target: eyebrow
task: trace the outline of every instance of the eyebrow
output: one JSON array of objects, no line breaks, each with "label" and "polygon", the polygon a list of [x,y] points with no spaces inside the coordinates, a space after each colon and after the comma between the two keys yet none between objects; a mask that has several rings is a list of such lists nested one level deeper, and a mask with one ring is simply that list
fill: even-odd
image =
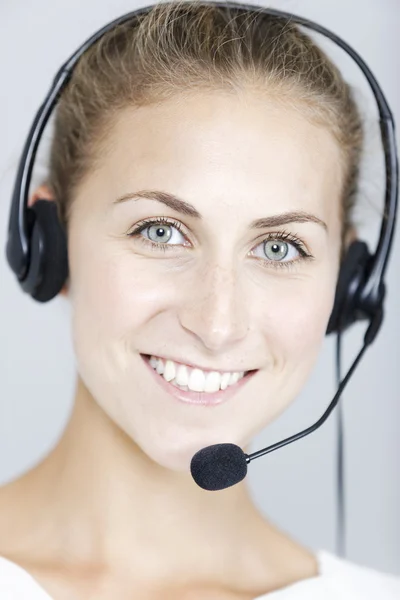
[{"label": "eyebrow", "polygon": [[[202,220],[202,216],[193,205],[179,198],[173,194],[156,190],[141,190],[133,193],[128,193],[114,200],[113,204],[117,204],[132,200],[146,199],[155,200],[162,203],[170,208],[187,216]],[[326,232],[328,231],[327,224],[322,220],[313,214],[303,211],[290,211],[284,213],[254,220],[250,224],[250,228],[258,229],[278,226],[293,222],[313,222],[318,224],[323,227]]]}]

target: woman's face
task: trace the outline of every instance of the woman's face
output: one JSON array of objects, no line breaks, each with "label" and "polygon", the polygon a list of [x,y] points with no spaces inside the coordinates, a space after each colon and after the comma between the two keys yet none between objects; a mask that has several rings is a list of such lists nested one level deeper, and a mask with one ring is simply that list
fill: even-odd
[{"label": "woman's face", "polygon": [[[339,148],[328,130],[311,125],[301,114],[250,93],[242,96],[206,94],[119,113],[98,166],[82,181],[72,207],[69,234],[70,286],[73,338],[80,378],[101,408],[154,462],[174,470],[187,470],[194,452],[213,443],[231,442],[243,447],[297,397],[315,364],[324,337],[333,304],[339,262],[340,240],[339,203],[341,175]],[[141,355],[153,355],[217,371],[245,371],[258,369],[230,399],[212,407],[181,402],[161,385]],[[308,220],[254,226],[254,221],[279,217],[293,211],[313,216]],[[179,198],[187,209],[174,208],[154,199],[162,192]],[[133,237],[129,234],[145,220],[155,221]],[[153,199],[134,195],[145,190],[154,192]],[[127,194],[133,199],[116,201]],[[314,258],[302,258],[303,252]]]}]

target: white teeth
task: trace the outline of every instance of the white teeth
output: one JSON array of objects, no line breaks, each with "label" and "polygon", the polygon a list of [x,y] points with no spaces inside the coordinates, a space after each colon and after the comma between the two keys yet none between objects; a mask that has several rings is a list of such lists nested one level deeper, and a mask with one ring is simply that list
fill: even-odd
[{"label": "white teeth", "polygon": [[176,377],[175,378],[175,382],[180,385],[183,386],[187,386],[189,381],[189,375],[188,368],[184,365],[179,365],[177,371]]},{"label": "white teeth", "polygon": [[171,381],[175,378],[176,372],[175,364],[171,360],[167,360],[165,363],[165,367],[163,375],[166,381],[170,382]]},{"label": "white teeth", "polygon": [[165,360],[151,355],[149,362],[159,375],[162,375],[166,381],[170,382],[178,387],[186,388],[193,391],[210,393],[225,390],[228,386],[236,384],[244,375],[244,372],[220,373],[216,371],[204,372],[199,369],[192,369],[184,365],[176,364],[171,360]]},{"label": "white teeth", "polygon": [[204,373],[199,369],[193,369],[189,375],[189,379],[188,386],[190,390],[198,392],[202,392],[204,391],[205,383],[205,378],[206,380]]},{"label": "white teeth", "polygon": [[222,390],[225,390],[228,386],[230,378],[230,373],[224,373],[221,378],[221,383],[220,385]]},{"label": "white teeth", "polygon": [[231,385],[236,384],[239,379],[239,375],[241,375],[237,372],[235,372],[230,375],[229,383],[227,384]]},{"label": "white teeth", "polygon": [[219,372],[214,371],[208,373],[205,379],[205,383],[204,390],[206,392],[215,392],[219,391],[220,387],[221,378],[222,378]]}]

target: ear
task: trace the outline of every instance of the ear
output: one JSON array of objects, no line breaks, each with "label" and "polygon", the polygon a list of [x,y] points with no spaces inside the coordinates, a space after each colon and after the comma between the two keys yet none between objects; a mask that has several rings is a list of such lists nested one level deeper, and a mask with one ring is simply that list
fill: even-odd
[{"label": "ear", "polygon": [[[28,203],[28,207],[33,206],[37,200],[42,200],[55,201],[54,195],[48,185],[42,183],[33,193],[29,198]],[[68,295],[68,281],[63,287],[59,293],[61,295],[67,297]]]},{"label": "ear", "polygon": [[38,199],[45,200],[54,201],[54,196],[50,189],[46,184],[43,184],[39,186],[29,198],[28,203],[28,207],[31,207]]}]

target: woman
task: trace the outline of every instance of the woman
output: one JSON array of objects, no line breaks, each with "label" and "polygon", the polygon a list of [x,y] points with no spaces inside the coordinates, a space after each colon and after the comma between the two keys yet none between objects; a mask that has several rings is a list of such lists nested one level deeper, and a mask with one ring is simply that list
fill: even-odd
[{"label": "woman", "polygon": [[356,233],[351,220],[363,138],[360,116],[347,84],[323,52],[301,30],[270,16],[228,11],[190,1],[158,5],[137,24],[129,21],[106,35],[83,55],[58,105],[47,180],[31,195],[30,206],[40,199],[57,203],[60,219],[68,234],[69,279],[62,292],[72,307],[72,332],[77,365],[77,382],[73,413],[59,444],[37,467],[0,490],[0,598],[57,599],[205,599],[394,598],[400,594],[400,583],[396,577],[361,568],[321,550],[314,554],[274,526],[257,509],[244,482],[212,494],[195,485],[190,473],[190,459],[200,448],[227,440],[244,448],[298,396],[316,362],[332,308],[340,259]]}]

